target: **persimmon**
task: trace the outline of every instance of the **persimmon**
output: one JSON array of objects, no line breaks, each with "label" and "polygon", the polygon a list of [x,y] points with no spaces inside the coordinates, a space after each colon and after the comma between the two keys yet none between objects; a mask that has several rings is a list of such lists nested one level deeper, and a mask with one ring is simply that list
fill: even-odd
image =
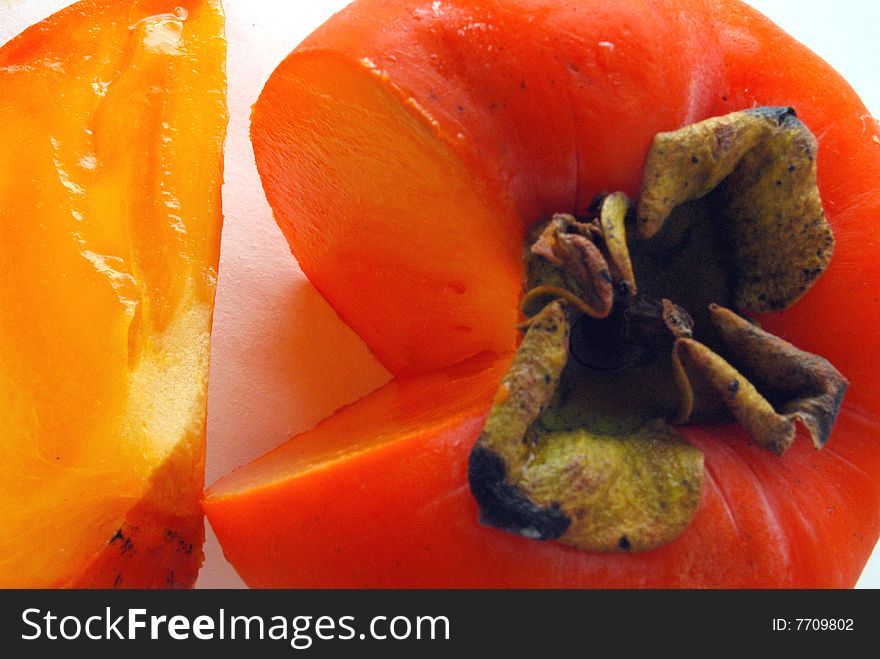
[{"label": "persimmon", "polygon": [[[880,311],[872,286],[880,274],[880,133],[853,89],[829,66],[758,13],[735,0],[619,2],[359,0],[327,22],[292,52],[270,77],[254,109],[251,136],[266,195],[304,273],[398,379],[210,487],[205,509],[229,560],[251,586],[496,587],[846,587],[853,586],[880,533],[879,356],[870,339]],[[677,505],[676,528],[646,533],[637,547],[627,534],[596,540],[587,522],[606,512],[571,508],[568,495],[534,470],[570,477],[573,488],[589,491],[578,435],[561,438],[562,465],[544,453],[543,432],[568,434],[572,415],[536,416],[565,406],[540,388],[564,381],[568,347],[597,383],[601,370],[626,373],[599,401],[626,407],[630,416],[671,420],[684,443],[679,481],[698,494],[675,501],[652,485],[668,472],[648,454],[613,457],[619,446],[605,440],[629,429],[585,430],[611,451],[610,465],[641,484],[611,498],[612,528],[628,516],[619,503],[627,498],[654,511]],[[674,204],[652,186],[653,158],[680,129],[685,150],[672,167]],[[561,302],[565,311],[528,321],[547,334],[533,351],[527,333],[515,360],[523,286],[527,317]],[[615,191],[638,202],[616,224],[593,206],[598,195]],[[823,382],[815,391],[825,411],[810,418],[800,391],[787,399],[786,386],[807,380]],[[761,121],[787,131],[795,115],[813,134],[787,133],[765,150],[752,150],[766,132]],[[691,226],[701,231],[680,268],[656,259],[654,233],[670,253],[688,250]],[[688,204],[696,219],[658,233],[667,213]],[[599,336],[597,355],[574,354],[577,333]],[[707,155],[730,168],[684,175]],[[822,376],[784,375],[804,363],[816,364]],[[717,304],[754,315],[763,332]],[[700,309],[678,309],[678,294],[698,300]],[[610,229],[624,227],[632,264],[622,245]],[[683,189],[695,180],[708,206]],[[669,441],[666,429],[636,439]],[[562,229],[543,238],[546,231],[560,213]],[[748,428],[719,422],[725,412]],[[632,329],[645,308],[651,323]],[[724,397],[727,412],[705,402]]]},{"label": "persimmon", "polygon": [[218,261],[221,218],[222,151],[226,125],[224,20],[219,0],[82,0],[23,32],[0,49],[0,119],[5,131],[0,147],[0,270],[0,430],[0,587],[187,587],[193,584],[202,559],[203,517],[199,502],[203,487],[205,412],[210,330]]}]

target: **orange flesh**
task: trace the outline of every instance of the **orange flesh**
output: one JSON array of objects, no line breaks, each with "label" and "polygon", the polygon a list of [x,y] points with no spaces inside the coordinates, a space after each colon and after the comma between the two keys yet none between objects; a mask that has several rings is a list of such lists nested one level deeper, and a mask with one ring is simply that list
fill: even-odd
[{"label": "orange flesh", "polygon": [[[430,499],[449,478],[459,481],[468,449],[483,421],[487,406],[509,361],[485,354],[435,374],[395,380],[260,459],[216,482],[206,494],[205,509],[228,557],[248,584],[255,587],[319,587],[373,585],[387,582],[385,564],[390,555],[405,560],[405,552],[370,552],[374,542],[395,543],[394,535],[433,522],[430,513],[408,520],[404,515],[415,506],[437,504]],[[345,568],[326,570],[341,559],[335,551],[345,552],[354,561]],[[239,541],[249,536],[253,538],[275,538],[256,549]],[[385,506],[386,497],[407,493],[400,506]],[[353,543],[358,544],[362,539],[361,550],[349,555]],[[334,524],[341,514],[347,523]]]},{"label": "orange flesh", "polygon": [[[671,21],[634,3],[558,3],[551,12],[535,10],[534,2],[442,3],[394,0],[354,4],[316,31],[276,69],[255,106],[251,131],[258,168],[275,215],[306,275],[391,372],[397,375],[428,372],[485,350],[508,352],[516,342],[515,311],[522,287],[521,242],[526,225],[552,213],[584,210],[598,191],[619,189],[635,193],[644,154],[654,134],[696,119],[709,102],[708,81],[694,82],[689,63],[711,46],[711,35],[697,34],[692,16]],[[592,46],[626,41],[627,48]],[[682,43],[682,47],[669,52],[668,42]]]},{"label": "orange flesh", "polygon": [[[262,168],[265,189],[280,222],[296,244],[299,264],[321,293],[332,292],[331,303],[344,291],[345,301],[336,311],[372,346],[380,360],[397,373],[423,372],[445,366],[487,349],[510,350],[514,348],[517,299],[520,293],[518,261],[522,236],[507,229],[513,221],[512,210],[470,174],[445,143],[432,131],[429,118],[392,88],[376,81],[380,74],[365,61],[351,63],[340,57],[301,56],[268,84],[253,115],[253,135],[280,125],[269,143],[255,138],[254,148]],[[443,244],[446,256],[440,263],[432,257]],[[492,323],[474,323],[475,317],[493,317]]]},{"label": "orange flesh", "polygon": [[5,131],[0,146],[0,319],[0,513],[0,585],[7,588],[75,584],[125,522],[128,513],[147,496],[153,511],[186,519],[195,548],[184,572],[195,574],[200,558],[201,533],[197,500],[203,479],[204,417],[210,326],[219,247],[222,146],[225,125],[223,16],[218,2],[148,0],[129,7],[107,0],[88,0],[65,10],[20,35],[0,50],[0,118]]}]

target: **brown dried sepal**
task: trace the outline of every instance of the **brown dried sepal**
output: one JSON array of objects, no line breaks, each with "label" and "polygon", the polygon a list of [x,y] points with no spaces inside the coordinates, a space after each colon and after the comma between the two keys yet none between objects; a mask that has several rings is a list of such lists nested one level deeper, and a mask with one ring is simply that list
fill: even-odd
[{"label": "brown dried sepal", "polygon": [[625,194],[617,192],[606,196],[602,201],[598,217],[593,222],[582,222],[568,214],[555,214],[550,221],[537,227],[529,241],[530,247],[526,256],[528,275],[527,292],[521,303],[523,313],[530,318],[536,314],[548,303],[556,299],[564,299],[577,310],[592,318],[600,319],[609,316],[614,303],[615,287],[622,284],[629,295],[636,292],[635,279],[627,245],[625,220],[631,204]]},{"label": "brown dried sepal", "polygon": [[620,192],[615,192],[604,197],[601,203],[598,220],[604,245],[609,257],[608,260],[613,269],[612,277],[615,282],[623,282],[627,287],[630,294],[636,294],[636,282],[627,242],[626,231],[626,220],[630,205],[630,201],[626,195]]},{"label": "brown dried sepal", "polygon": [[623,435],[603,435],[580,429],[569,431],[552,430],[542,422],[543,415],[554,415],[561,401],[554,395],[569,355],[570,320],[562,302],[556,301],[544,308],[530,325],[511,368],[502,383],[484,429],[473,450],[469,462],[469,485],[480,507],[481,522],[535,539],[553,539],[582,549],[596,551],[644,551],[666,544],[682,533],[694,515],[700,500],[703,465],[701,453],[682,439],[668,424],[658,419]]},{"label": "brown dried sepal", "polygon": [[[700,503],[703,468],[702,453],[683,440],[668,423],[727,422],[732,415],[759,444],[780,455],[792,444],[798,421],[806,426],[817,449],[828,439],[848,383],[826,360],[798,349],[712,301],[755,311],[784,309],[800,297],[828,265],[834,242],[822,210],[815,179],[815,139],[788,108],[757,108],[720,117],[657,136],[647,161],[635,232],[642,240],[627,245],[628,198],[620,192],[603,197],[597,216],[588,222],[560,213],[531,233],[527,247],[527,291],[522,304],[527,332],[469,459],[468,477],[483,523],[532,538],[553,539],[590,551],[649,550],[670,542],[686,528]],[[636,272],[642,291],[636,294]]]},{"label": "brown dried sepal", "polygon": [[575,217],[567,214],[555,214],[547,224],[538,228],[539,232],[527,256],[529,287],[521,305],[525,315],[530,318],[540,311],[550,301],[563,298],[584,314],[594,318],[604,318],[611,312],[614,294],[610,266],[596,243],[599,238],[599,229],[593,224],[579,222]]},{"label": "brown dried sepal", "polygon": [[834,239],[824,214],[816,182],[816,140],[810,131],[797,119],[793,108],[761,107],[713,118],[670,132],[656,135],[647,159],[638,210],[638,234],[643,240],[656,236],[675,207],[711,194],[715,196],[716,217],[727,240],[734,269],[734,302],[740,310],[766,312],[787,308],[803,295],[827,267],[833,253]]},{"label": "brown dried sepal", "polygon": [[728,309],[714,305],[710,309],[710,315],[729,361],[693,339],[678,339],[673,350],[674,369],[682,396],[677,423],[684,423],[694,418],[710,416],[715,403],[722,401],[729,411],[758,444],[780,455],[790,447],[796,434],[796,422],[802,422],[807,429],[816,448],[822,448],[830,435],[848,385],[847,380],[825,359],[803,351],[752,324]]},{"label": "brown dried sepal", "polygon": [[703,471],[703,456],[699,450],[686,442],[668,423],[657,419],[625,435],[601,435],[582,429],[565,432],[542,432],[539,424],[528,436],[533,461],[520,475],[515,484],[540,506],[556,505],[572,521],[558,541],[589,551],[647,551],[665,545],[679,536],[688,526],[700,503]]},{"label": "brown dried sepal", "polygon": [[480,521],[484,524],[536,539],[556,539],[569,528],[570,518],[555,505],[540,506],[516,485],[528,462],[530,448],[524,439],[530,426],[549,403],[568,358],[570,325],[563,303],[557,301],[549,304],[533,319],[512,363],[501,384],[483,430],[469,456],[468,475],[470,489],[480,508]]}]

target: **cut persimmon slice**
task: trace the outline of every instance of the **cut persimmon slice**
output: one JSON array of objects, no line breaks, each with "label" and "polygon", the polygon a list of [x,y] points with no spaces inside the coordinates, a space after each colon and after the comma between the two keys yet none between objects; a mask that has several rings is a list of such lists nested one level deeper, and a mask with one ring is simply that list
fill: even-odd
[{"label": "cut persimmon slice", "polygon": [[221,218],[222,149],[226,123],[224,20],[219,0],[82,1],[27,30],[0,49],[0,210],[0,508],[0,587],[112,586],[192,586],[200,564],[203,527],[199,499],[203,485],[205,413],[211,319],[217,272]]}]

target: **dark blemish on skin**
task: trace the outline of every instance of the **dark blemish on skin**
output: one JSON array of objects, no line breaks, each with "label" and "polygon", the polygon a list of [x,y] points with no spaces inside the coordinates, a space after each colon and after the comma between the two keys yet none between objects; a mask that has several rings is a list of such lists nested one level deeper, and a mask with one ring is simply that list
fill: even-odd
[{"label": "dark blemish on skin", "polygon": [[174,570],[171,570],[171,571],[167,577],[166,582],[168,586],[173,588],[175,584],[175,574]]},{"label": "dark blemish on skin", "polygon": [[618,545],[622,550],[627,551],[631,549],[631,544],[627,537],[628,536],[623,535],[619,540]]},{"label": "dark blemish on skin", "polygon": [[550,375],[549,374],[545,374],[544,377],[544,383],[549,385],[552,379]]},{"label": "dark blemish on skin", "polygon": [[464,112],[464,107],[460,105],[457,107],[458,112]]},{"label": "dark blemish on skin", "polygon": [[521,80],[520,83],[520,88],[524,91],[527,87],[526,81],[525,80]]},{"label": "dark blemish on skin", "polygon": [[691,162],[694,164],[698,164],[699,162],[699,158],[696,156],[691,156]]},{"label": "dark blemish on skin", "polygon": [[738,380],[734,380],[729,383],[727,388],[728,392],[733,395],[737,394],[740,388],[740,384]]},{"label": "dark blemish on skin", "polygon": [[120,586],[122,579],[122,574],[117,574],[113,584],[113,588],[117,588]]},{"label": "dark blemish on skin", "polygon": [[126,537],[123,533],[121,527],[112,538],[108,544],[112,545],[118,541],[123,541],[119,549],[121,556],[134,551],[134,544],[130,537]]},{"label": "dark blemish on skin", "polygon": [[537,505],[526,497],[519,489],[505,482],[506,470],[504,463],[497,454],[477,445],[469,456],[468,469],[468,478],[471,491],[479,505],[481,523],[511,532],[542,540],[553,540],[563,535],[570,526],[571,520],[561,511],[558,503],[543,507]]}]

